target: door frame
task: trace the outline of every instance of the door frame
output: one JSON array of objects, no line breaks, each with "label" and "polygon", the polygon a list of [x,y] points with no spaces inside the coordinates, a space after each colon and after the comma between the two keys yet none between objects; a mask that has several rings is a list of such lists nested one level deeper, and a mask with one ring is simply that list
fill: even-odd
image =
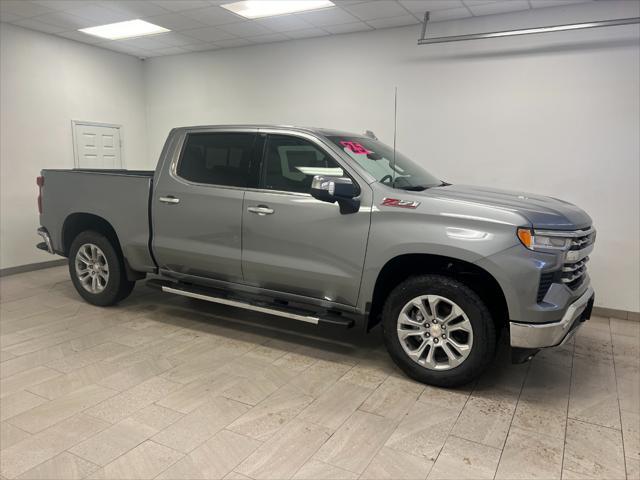
[{"label": "door frame", "polygon": [[75,120],[71,119],[72,135],[72,142],[74,158],[74,168],[80,168],[80,162],[79,153],[77,148],[76,127],[81,125],[114,128],[118,130],[120,139],[120,145],[118,146],[120,153],[121,169],[126,169],[126,165],[123,147],[123,130],[121,124],[103,123],[105,122],[85,121]]}]

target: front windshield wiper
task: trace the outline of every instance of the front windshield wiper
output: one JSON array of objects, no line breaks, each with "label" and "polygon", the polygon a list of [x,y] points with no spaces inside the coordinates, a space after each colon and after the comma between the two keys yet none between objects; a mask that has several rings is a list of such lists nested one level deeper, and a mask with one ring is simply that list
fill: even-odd
[{"label": "front windshield wiper", "polygon": [[394,188],[396,188],[407,191],[423,191],[429,188],[431,188],[431,186],[421,185],[416,185],[412,186],[399,186]]},{"label": "front windshield wiper", "polygon": [[396,188],[407,191],[423,191],[427,189],[438,187],[448,186],[452,184],[442,181],[440,182],[442,183],[435,185],[417,185],[403,186],[399,186],[393,185],[394,188]]}]

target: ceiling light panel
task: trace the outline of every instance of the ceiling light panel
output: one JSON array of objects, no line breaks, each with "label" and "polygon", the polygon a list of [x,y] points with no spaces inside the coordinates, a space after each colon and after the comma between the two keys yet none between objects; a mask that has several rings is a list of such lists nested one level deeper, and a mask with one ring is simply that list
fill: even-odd
[{"label": "ceiling light panel", "polygon": [[78,29],[83,33],[107,39],[114,40],[137,37],[162,33],[171,31],[169,29],[138,19],[133,20],[109,24],[93,27]]},{"label": "ceiling light panel", "polygon": [[334,6],[334,2],[327,0],[247,0],[222,5],[220,6],[234,13],[249,19],[254,19],[286,14],[320,9]]}]

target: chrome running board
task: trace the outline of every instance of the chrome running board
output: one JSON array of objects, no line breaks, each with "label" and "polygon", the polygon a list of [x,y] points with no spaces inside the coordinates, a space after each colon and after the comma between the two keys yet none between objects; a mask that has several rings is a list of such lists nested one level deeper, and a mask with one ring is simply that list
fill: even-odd
[{"label": "chrome running board", "polygon": [[166,286],[162,286],[162,291],[192,298],[230,306],[259,312],[278,316],[313,324],[317,325],[320,321],[319,317],[297,314],[277,309],[260,306],[249,303],[231,299],[212,296]]}]

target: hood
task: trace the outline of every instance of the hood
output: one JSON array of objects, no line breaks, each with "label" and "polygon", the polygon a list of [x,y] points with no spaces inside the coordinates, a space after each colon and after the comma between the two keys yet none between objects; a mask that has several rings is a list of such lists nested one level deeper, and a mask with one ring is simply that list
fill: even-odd
[{"label": "hood", "polygon": [[586,212],[572,204],[555,198],[519,192],[464,185],[450,185],[429,189],[421,193],[433,197],[470,202],[487,206],[493,206],[514,211],[525,217],[531,223],[534,228],[564,230],[571,230],[580,229],[591,226],[592,220]]}]

